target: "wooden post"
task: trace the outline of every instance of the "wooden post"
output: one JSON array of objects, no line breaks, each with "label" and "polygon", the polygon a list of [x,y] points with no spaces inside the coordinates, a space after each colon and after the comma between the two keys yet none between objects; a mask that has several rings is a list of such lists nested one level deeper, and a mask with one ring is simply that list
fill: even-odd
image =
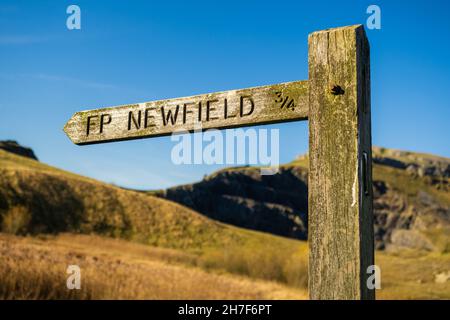
[{"label": "wooden post", "polygon": [[310,34],[308,41],[309,49],[309,149],[310,160],[309,181],[309,292],[311,299],[375,299],[374,290],[367,289],[367,267],[374,264],[371,157],[370,72],[369,45],[362,25],[320,31]]}]

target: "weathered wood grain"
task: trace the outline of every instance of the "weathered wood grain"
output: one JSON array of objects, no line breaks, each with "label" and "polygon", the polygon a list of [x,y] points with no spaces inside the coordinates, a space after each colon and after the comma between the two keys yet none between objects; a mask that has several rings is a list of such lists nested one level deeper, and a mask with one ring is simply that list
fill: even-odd
[{"label": "weathered wood grain", "polygon": [[370,89],[369,45],[362,26],[351,26],[312,33],[309,37],[309,150],[310,160],[309,183],[309,243],[310,247],[309,284],[310,299],[374,299],[374,291],[367,288],[366,281],[368,276],[366,272],[368,266],[374,264],[371,167]]},{"label": "weathered wood grain", "polygon": [[64,131],[74,143],[79,145],[168,135],[174,132],[215,128],[219,129],[257,125],[306,119],[308,112],[308,81],[299,81],[258,87],[206,94],[187,97],[133,104],[79,112],[75,113],[65,126]]}]

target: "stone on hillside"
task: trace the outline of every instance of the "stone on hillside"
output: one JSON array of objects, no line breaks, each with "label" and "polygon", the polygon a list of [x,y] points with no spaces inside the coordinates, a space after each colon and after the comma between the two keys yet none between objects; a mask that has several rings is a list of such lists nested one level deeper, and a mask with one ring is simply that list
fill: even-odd
[{"label": "stone on hillside", "polygon": [[432,243],[424,236],[420,233],[416,231],[412,230],[401,229],[397,229],[392,231],[391,236],[391,242],[389,245],[389,249],[405,248],[409,248],[423,250],[432,251],[435,249]]}]

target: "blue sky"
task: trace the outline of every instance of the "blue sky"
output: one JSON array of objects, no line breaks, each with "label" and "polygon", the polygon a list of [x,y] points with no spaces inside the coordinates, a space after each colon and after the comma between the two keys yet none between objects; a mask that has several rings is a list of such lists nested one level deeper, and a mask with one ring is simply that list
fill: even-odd
[{"label": "blue sky", "polygon": [[[123,186],[147,189],[160,188],[199,180],[205,174],[217,170],[220,166],[195,165],[175,166],[169,157],[174,143],[167,137],[79,147],[72,144],[61,128],[74,112],[81,110],[290,81],[307,79],[307,35],[316,30],[367,22],[366,8],[372,3],[381,7],[381,30],[366,30],[371,44],[373,145],[432,153],[450,157],[450,42],[449,1],[174,1],[1,1],[0,5],[0,139],[13,139],[34,149],[41,161],[71,171]],[[268,126],[280,129],[280,160],[285,163],[308,150],[307,122],[297,122]],[[66,25],[66,7],[76,3],[81,9],[81,30],[67,30]]]}]

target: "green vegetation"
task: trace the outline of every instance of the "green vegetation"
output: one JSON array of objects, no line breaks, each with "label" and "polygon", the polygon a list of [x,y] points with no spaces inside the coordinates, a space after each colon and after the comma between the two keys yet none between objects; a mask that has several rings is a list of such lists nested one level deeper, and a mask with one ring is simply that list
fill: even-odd
[{"label": "green vegetation", "polygon": [[[0,150],[0,277],[0,299],[21,299],[25,298],[48,299],[74,298],[79,299],[215,299],[306,299],[308,249],[305,242],[242,229],[213,221],[183,206],[140,192],[126,190],[60,170],[29,159],[11,154]],[[412,251],[377,252],[376,261],[382,271],[382,290],[376,293],[378,298],[441,298],[450,299],[450,282],[437,282],[435,277],[449,271],[450,253]],[[430,184],[411,186],[414,177],[404,177],[398,169],[376,166],[373,174],[400,188],[407,187],[411,195],[423,188],[443,201],[448,201],[448,193],[437,191]],[[84,285],[82,291],[69,291],[65,289],[67,264],[79,264],[83,271]],[[431,239],[442,247],[441,252],[448,252],[448,234],[438,229],[426,231]],[[294,165],[307,166],[307,158],[297,159]]]}]

